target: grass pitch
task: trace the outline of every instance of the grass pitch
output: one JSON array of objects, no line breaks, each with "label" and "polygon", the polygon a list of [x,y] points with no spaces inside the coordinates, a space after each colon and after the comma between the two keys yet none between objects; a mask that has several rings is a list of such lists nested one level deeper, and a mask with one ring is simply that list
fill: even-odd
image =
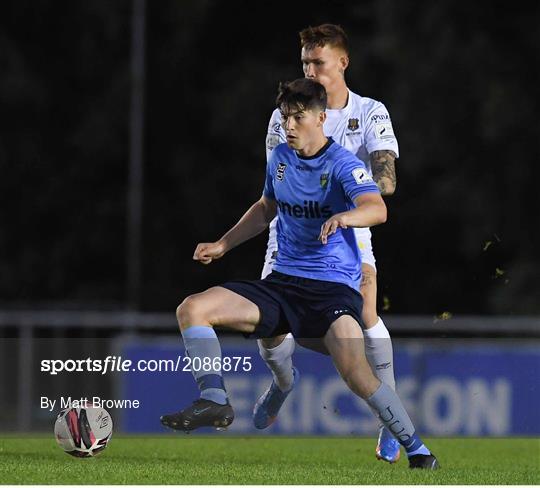
[{"label": "grass pitch", "polygon": [[401,460],[394,466],[374,459],[374,439],[358,438],[302,438],[213,436],[203,437],[180,435],[157,437],[114,437],[106,450],[96,458],[84,459],[74,458],[62,452],[52,438],[5,438],[0,440],[0,483],[7,484],[349,484],[540,484],[540,440],[532,438],[522,439],[431,439],[428,443],[440,460],[443,469],[435,472],[410,471],[403,451]]}]

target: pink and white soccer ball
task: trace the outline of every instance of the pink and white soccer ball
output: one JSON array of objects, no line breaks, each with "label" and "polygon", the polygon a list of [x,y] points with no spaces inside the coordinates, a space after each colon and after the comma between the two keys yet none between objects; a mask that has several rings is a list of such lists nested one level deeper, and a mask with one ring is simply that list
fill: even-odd
[{"label": "pink and white soccer ball", "polygon": [[85,408],[68,408],[61,411],[56,420],[54,430],[56,440],[58,444],[65,452],[76,457],[92,457],[103,451],[106,447],[111,437],[112,433],[113,424],[111,416],[104,408],[89,406]]}]

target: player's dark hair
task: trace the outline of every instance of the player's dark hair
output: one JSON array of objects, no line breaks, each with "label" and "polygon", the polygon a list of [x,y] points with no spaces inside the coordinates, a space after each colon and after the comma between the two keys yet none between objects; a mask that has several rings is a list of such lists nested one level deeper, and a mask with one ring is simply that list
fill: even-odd
[{"label": "player's dark hair", "polygon": [[316,47],[323,47],[327,45],[340,48],[349,56],[348,38],[342,27],[338,25],[326,23],[315,27],[308,27],[304,29],[299,33],[300,36],[301,48],[312,49]]},{"label": "player's dark hair", "polygon": [[278,95],[276,99],[276,106],[283,112],[285,108],[287,112],[292,108],[299,110],[325,110],[327,105],[327,96],[326,91],[323,85],[313,80],[305,78],[301,78],[288,82],[282,82],[279,84]]}]

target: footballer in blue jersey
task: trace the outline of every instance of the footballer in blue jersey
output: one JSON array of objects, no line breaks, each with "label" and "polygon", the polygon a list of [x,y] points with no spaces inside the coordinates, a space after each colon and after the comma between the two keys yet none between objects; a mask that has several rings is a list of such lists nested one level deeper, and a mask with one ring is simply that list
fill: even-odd
[{"label": "footballer in blue jersey", "polygon": [[[387,108],[381,102],[355,93],[348,88],[345,77],[349,64],[349,44],[347,35],[340,25],[326,23],[315,27],[310,26],[300,31],[301,60],[304,76],[320,83],[325,87],[327,95],[326,119],[324,125],[324,133],[365,162],[383,196],[393,195],[396,184],[395,161],[399,154],[398,144]],[[366,356],[377,378],[395,390],[393,348],[390,333],[377,311],[377,274],[370,229],[365,227],[353,229],[360,250],[362,276],[360,290],[363,299],[362,320]],[[272,338],[262,338],[258,340],[259,353],[272,374],[272,383],[256,402],[252,417],[255,427],[265,429],[276,418],[283,403],[299,378],[299,373],[293,365],[294,339],[289,332]],[[375,453],[377,458],[394,464],[400,457],[400,445],[386,428],[380,425]],[[286,142],[287,135],[281,122],[282,114],[277,107],[270,118],[266,140],[266,154],[268,162],[273,149],[280,143]],[[270,223],[267,249],[261,276],[265,277],[272,271],[278,251],[277,234],[277,217]]]},{"label": "footballer in blue jersey", "polygon": [[353,209],[356,197],[368,193],[379,193],[379,189],[367,172],[365,165],[354,155],[328,138],[327,142],[315,155],[302,157],[286,144],[281,144],[275,148],[267,165],[266,179],[263,196],[276,201],[278,210],[277,232],[279,249],[273,269],[284,274],[345,284],[355,290],[359,290],[360,278],[360,254],[352,227],[342,228],[328,238],[325,245],[319,239],[322,224],[332,216]]},{"label": "footballer in blue jersey", "polygon": [[276,148],[267,166],[267,174],[263,195],[225,235],[216,242],[198,244],[193,257],[205,265],[220,258],[228,251],[265,230],[277,213],[279,252],[274,272],[262,280],[228,282],[187,298],[177,307],[177,317],[187,354],[210,366],[193,372],[201,396],[180,412],[161,416],[162,424],[173,429],[188,431],[209,425],[222,430],[232,423],[235,413],[229,402],[221,370],[221,346],[213,328],[217,326],[238,331],[253,337],[270,337],[289,332],[296,338],[321,338],[339,373],[353,393],[364,399],[408,453],[410,468],[436,469],[438,462],[421,440],[395,391],[375,377],[365,355],[361,325],[362,298],[358,290],[360,267],[357,247],[350,231],[352,227],[367,227],[386,222],[386,207],[375,184],[369,181],[364,164],[324,135],[323,128],[327,100],[325,88],[316,81],[304,78],[281,84],[276,103],[282,114],[282,122],[287,134],[287,144]]}]

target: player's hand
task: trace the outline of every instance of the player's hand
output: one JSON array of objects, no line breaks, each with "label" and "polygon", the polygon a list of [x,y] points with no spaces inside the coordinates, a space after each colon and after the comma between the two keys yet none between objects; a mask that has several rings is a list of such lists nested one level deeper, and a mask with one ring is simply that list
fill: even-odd
[{"label": "player's hand", "polygon": [[199,243],[197,246],[193,256],[193,259],[202,263],[203,264],[210,264],[213,260],[221,258],[225,254],[226,250],[225,245],[220,241],[212,243]]},{"label": "player's hand", "polygon": [[324,223],[322,225],[320,234],[318,238],[323,244],[327,244],[328,237],[336,232],[338,228],[347,229],[348,227],[345,214],[341,213],[333,216]]}]

